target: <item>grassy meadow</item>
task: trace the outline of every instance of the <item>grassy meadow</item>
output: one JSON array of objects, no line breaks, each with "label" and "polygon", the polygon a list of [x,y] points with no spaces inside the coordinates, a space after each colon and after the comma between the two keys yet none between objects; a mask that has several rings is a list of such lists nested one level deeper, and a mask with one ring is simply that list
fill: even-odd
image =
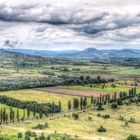
[{"label": "grassy meadow", "polygon": [[[79,118],[78,120],[75,120],[72,116],[73,111],[71,112],[68,111],[67,106],[68,100],[73,100],[74,96],[64,95],[52,93],[50,93],[43,91],[38,91],[34,89],[30,89],[32,90],[19,90],[15,91],[1,92],[0,95],[5,95],[9,97],[26,101],[32,101],[32,100],[40,102],[49,102],[53,101],[57,104],[61,100],[63,113],[57,114],[52,117],[53,116],[46,117],[40,120],[29,120],[30,124],[19,123],[19,124],[4,125],[0,130],[0,134],[3,135],[9,135],[9,137],[13,135],[15,137],[16,134],[20,132],[24,133],[28,130],[35,132],[39,135],[43,132],[46,135],[54,133],[67,134],[71,135],[74,139],[87,140],[97,139],[101,138],[106,140],[107,139],[118,139],[116,140],[124,139],[131,134],[135,135],[140,136],[140,120],[139,115],[140,117],[139,105],[135,105],[133,104],[128,106],[126,105],[121,106],[117,109],[115,110],[111,109],[111,107],[107,105],[105,106],[105,110],[101,111],[97,111],[94,107],[91,109],[86,110],[85,112],[78,110]],[[130,120],[131,116],[135,118],[135,123],[128,123],[128,124],[127,128],[125,125],[125,121],[118,120],[120,115],[124,117],[125,120]],[[34,130],[33,127],[40,123],[42,124],[44,123],[47,122],[48,124],[48,128],[41,130],[40,129]],[[107,132],[105,133],[101,133],[97,132],[97,130],[100,126],[104,126],[107,130]],[[107,119],[103,118],[96,115],[100,113],[102,115],[107,114],[111,115],[109,119]],[[88,103],[89,105],[90,103],[90,99]],[[22,111],[21,109],[21,113],[22,115]]]},{"label": "grassy meadow", "polygon": [[[80,90],[84,90],[84,91],[88,90],[102,92],[107,92],[112,93],[116,92],[119,93],[120,91],[124,91],[128,92],[131,87],[127,86],[126,87],[124,86],[120,86],[112,87],[111,85],[107,85],[103,88],[102,86],[104,85],[97,85],[95,88],[93,84],[93,87],[92,85],[80,86],[75,85],[77,86],[61,86],[60,88],[75,89]],[[140,87],[137,87],[137,92],[140,93]]]}]

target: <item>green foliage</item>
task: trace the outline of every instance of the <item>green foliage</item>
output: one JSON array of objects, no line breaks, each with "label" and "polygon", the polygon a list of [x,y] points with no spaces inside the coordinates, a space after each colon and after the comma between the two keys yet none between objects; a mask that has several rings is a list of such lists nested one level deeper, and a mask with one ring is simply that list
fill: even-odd
[{"label": "green foliage", "polygon": [[22,138],[22,133],[18,133],[17,136],[17,138]]},{"label": "green foliage", "polygon": [[132,134],[128,136],[127,139],[128,140],[138,140],[138,137],[136,135],[132,135]]},{"label": "green foliage", "polygon": [[47,122],[44,124],[39,124],[33,127],[33,129],[44,129],[48,128],[48,123]]},{"label": "green foliage", "polygon": [[75,120],[78,120],[79,118],[79,114],[77,113],[73,113],[72,116]]},{"label": "green foliage", "polygon": [[106,128],[105,128],[102,126],[101,126],[96,130],[99,132],[106,132]]},{"label": "green foliage", "polygon": [[109,117],[110,119],[110,115],[106,114],[101,116],[103,117],[102,118],[108,119]]},{"label": "green foliage", "polygon": [[96,110],[100,111],[104,110],[102,103],[98,103]]},{"label": "green foliage", "polygon": [[[30,113],[32,110],[35,118],[36,113],[40,113],[40,112],[45,115],[47,116],[49,112],[50,113],[58,113],[60,110],[59,106],[53,103],[54,104],[48,103],[39,103],[35,101],[23,101],[12,98],[5,96],[0,96],[0,103],[5,104],[9,106],[15,107],[23,109],[27,109],[27,114],[28,118],[30,117]],[[19,119],[19,114],[17,110],[17,119]]]},{"label": "green foliage", "polygon": [[114,103],[114,101],[111,105],[112,110],[113,109],[117,109],[118,108],[117,103]]}]

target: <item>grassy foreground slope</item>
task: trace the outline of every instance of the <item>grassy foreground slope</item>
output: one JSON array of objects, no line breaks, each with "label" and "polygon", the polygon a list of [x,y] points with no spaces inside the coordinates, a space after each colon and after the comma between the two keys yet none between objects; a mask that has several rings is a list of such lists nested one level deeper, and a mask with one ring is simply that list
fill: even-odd
[{"label": "grassy foreground slope", "polygon": [[[7,126],[2,128],[0,133],[4,135],[12,135],[10,134],[16,135],[17,132],[26,132],[27,130],[31,130],[39,134],[43,132],[47,135],[55,132],[64,134],[65,133],[72,135],[73,137],[77,136],[80,140],[84,139],[85,140],[89,140],[101,138],[108,139],[118,139],[116,140],[124,139],[131,134],[135,135],[140,136],[140,129],[139,131],[140,125],[140,121],[139,116],[140,114],[138,105],[137,107],[132,105],[133,106],[125,106],[115,111],[108,107],[107,106],[105,111],[100,112],[101,116],[103,114],[110,114],[111,118],[110,119],[106,119],[96,116],[99,112],[94,110],[92,111],[83,112],[79,112],[79,118],[78,120],[74,120],[70,113],[64,116],[62,115],[54,117],[50,120],[50,118],[41,120],[36,120],[30,122],[32,123],[28,125],[20,124],[12,126]],[[44,123],[47,122],[49,126],[47,129],[43,130],[37,130],[31,129],[39,123]],[[126,128],[125,123],[124,121],[120,121],[119,118],[120,115],[124,116],[125,119],[128,120],[132,117],[135,117],[136,123],[129,123],[127,127]],[[107,133],[101,133],[97,132],[97,127],[98,129],[101,125],[107,129]],[[89,117],[91,118],[89,121]]]},{"label": "grassy foreground slope", "polygon": [[[69,134],[73,137],[77,139],[92,140],[101,138],[105,140],[110,139],[117,140],[126,139],[131,133],[140,137],[140,117],[139,119],[140,113],[140,106],[135,104],[119,106],[119,108],[114,110],[110,106],[106,105],[105,110],[101,111],[97,111],[93,106],[92,111],[91,109],[87,110],[84,112],[79,110],[75,111],[74,112],[78,112],[79,116],[79,120],[75,120],[72,116],[73,112],[72,112],[68,112],[67,108],[67,104],[68,100],[73,100],[74,96],[43,92],[44,91],[28,90],[16,90],[18,91],[1,92],[0,95],[4,95],[18,99],[23,100],[34,100],[40,102],[46,102],[53,101],[57,103],[60,101],[62,102],[62,108],[64,112],[50,117],[37,120],[29,120],[31,124],[19,123],[20,124],[6,125],[2,126],[2,129],[0,129],[0,134],[2,135],[6,135],[9,137],[13,136],[16,137],[17,133],[21,132],[23,133],[27,131],[28,130],[35,132],[39,135],[43,132],[46,136],[55,132],[62,134]],[[40,123],[43,124],[47,122],[48,124],[48,128],[42,130],[38,129],[33,129],[33,127]],[[103,133],[101,133],[97,132],[97,129],[101,126],[102,126],[106,128],[107,132]],[[110,114],[110,118],[106,119],[98,116],[99,112],[101,116],[106,114]],[[132,123],[130,121],[126,127],[125,121],[129,121],[131,118],[135,118],[135,123]],[[120,116],[124,117],[124,121],[119,120],[119,116]]]}]

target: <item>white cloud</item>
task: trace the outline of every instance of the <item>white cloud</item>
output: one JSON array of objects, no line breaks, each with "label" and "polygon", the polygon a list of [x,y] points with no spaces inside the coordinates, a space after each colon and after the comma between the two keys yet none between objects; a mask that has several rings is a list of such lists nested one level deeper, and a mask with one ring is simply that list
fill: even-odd
[{"label": "white cloud", "polygon": [[36,1],[38,0],[33,0],[27,3],[27,0],[11,0],[13,1],[6,0],[2,0],[0,3],[0,40],[2,48],[5,40],[10,40],[20,42],[16,47],[48,49],[52,49],[71,48],[82,49],[88,47],[99,47],[115,45],[124,46],[123,43],[127,47],[130,43],[132,46],[139,47],[140,41],[140,5],[139,7],[140,1],[138,0],[133,0],[128,1],[116,0],[110,2],[110,0],[102,0],[102,2],[98,0],[87,0],[86,2],[83,0],[58,0],[56,3],[56,0],[52,0],[48,2],[44,0]]}]

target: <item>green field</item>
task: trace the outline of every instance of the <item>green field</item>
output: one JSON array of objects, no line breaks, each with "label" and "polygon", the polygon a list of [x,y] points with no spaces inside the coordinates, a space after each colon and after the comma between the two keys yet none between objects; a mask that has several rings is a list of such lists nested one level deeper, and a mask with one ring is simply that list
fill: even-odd
[{"label": "green field", "polygon": [[[120,91],[124,91],[128,92],[131,87],[126,87],[128,86],[124,87],[126,86],[117,86],[114,88],[109,85],[108,85],[103,88],[102,85],[97,85],[99,86],[94,87],[94,85],[91,87],[90,85],[87,85],[83,86],[62,86],[64,87],[60,86],[60,88],[74,89],[81,90],[87,91],[85,90],[97,91],[113,93],[115,92],[119,93]],[[140,93],[140,87],[137,87],[137,92]]]},{"label": "green field", "polygon": [[[123,79],[128,80],[140,79],[140,75],[139,73],[140,69],[133,66],[126,66],[111,64],[107,64],[95,63],[87,61],[83,63],[84,62],[81,62],[77,61],[77,63],[72,61],[57,61],[59,62],[50,59],[46,60],[42,58],[38,58],[34,56],[26,56],[18,55],[20,56],[15,56],[15,54],[10,54],[3,55],[3,53],[0,57],[0,75],[1,75],[0,79],[25,78],[28,77],[30,78],[33,77],[51,76],[50,75],[56,76],[65,75],[72,75],[76,76],[81,75],[95,77],[99,75],[102,77],[107,78],[113,78],[121,80]],[[25,65],[20,65],[17,63],[22,63]]]},{"label": "green field", "polygon": [[[74,96],[63,95],[51,93],[41,91],[33,90],[18,90],[16,91],[0,92],[0,95],[5,95],[9,97],[16,98],[14,99],[19,99],[23,101],[36,101],[42,103],[49,103],[53,102],[57,104],[58,104],[59,101],[61,101],[62,105],[62,109],[63,111],[67,111],[67,106],[68,100],[71,100],[72,101],[74,97]],[[79,98],[78,96],[77,98]]]},{"label": "green field", "polygon": [[[82,139],[89,140],[101,138],[106,139],[124,139],[131,134],[135,135],[140,136],[140,117],[139,119],[140,114],[139,105],[135,105],[133,104],[128,106],[126,105],[120,106],[118,109],[114,110],[109,107],[111,106],[105,106],[105,110],[103,111],[98,111],[93,108],[92,110],[88,110],[85,112],[80,111],[80,110],[75,112],[79,112],[79,118],[78,120],[74,120],[72,116],[72,112],[68,112],[67,108],[67,104],[68,100],[72,100],[74,98],[73,96],[63,95],[53,93],[49,93],[41,91],[31,90],[19,90],[17,91],[1,92],[0,95],[5,95],[14,98],[26,101],[32,100],[40,102],[49,102],[53,101],[57,104],[60,100],[62,103],[62,108],[64,112],[64,115],[63,113],[57,114],[52,117],[41,119],[43,120],[30,120],[31,124],[26,125],[23,123],[16,124],[3,126],[3,127],[0,131],[1,136],[2,135],[9,135],[9,137],[14,134],[14,136],[19,132],[26,132],[27,130],[31,130],[37,133],[39,136],[43,131],[45,135],[47,135],[56,132],[62,134],[66,133],[71,135],[72,137]],[[47,122],[49,126],[49,127],[43,130],[33,130],[32,127],[33,127],[39,123],[44,123]],[[130,120],[131,117],[135,118],[135,123],[129,123],[127,127],[125,125],[125,121],[120,121],[119,118],[120,115],[124,117],[125,120]],[[97,132],[97,127],[98,129],[101,125],[105,127],[107,129],[107,133],[101,133]],[[102,114],[100,115],[106,114],[110,114],[110,118],[109,119],[105,119],[97,116],[98,113]]]},{"label": "green field", "polygon": [[[27,109],[26,112],[26,117],[24,121],[9,123],[9,117],[8,119],[8,123],[2,123],[0,126],[0,140],[2,135],[3,136],[9,139],[7,140],[17,140],[17,134],[22,133],[24,137],[19,139],[25,140],[25,132],[29,131],[35,132],[39,137],[43,132],[45,136],[50,136],[50,140],[120,140],[126,140],[129,135],[132,134],[140,138],[140,103],[136,101],[140,92],[140,67],[136,65],[136,59],[135,61],[135,65],[132,65],[132,63],[127,62],[127,65],[120,65],[117,63],[96,63],[92,61],[88,60],[60,60],[35,56],[24,55],[6,52],[2,52],[0,56],[0,96],[4,95],[20,101],[35,101],[40,105],[41,103],[41,109],[43,108],[45,103],[49,103],[53,105],[58,105],[61,101],[61,112],[56,113],[52,112],[47,116],[43,115],[42,119],[38,117],[40,112],[37,115],[38,118],[33,117],[33,112],[31,112],[30,118],[27,118]],[[79,105],[77,109],[73,108],[74,104],[74,99],[78,99],[79,102],[82,95],[76,96],[78,91],[82,91],[84,94],[85,97],[88,91],[99,96],[102,92],[104,94],[109,93],[113,95],[115,91],[119,96],[119,92],[122,91],[128,92],[132,88],[137,87],[137,93],[132,100],[126,99],[123,101],[123,105],[118,105],[116,109],[111,108],[112,103],[103,103],[104,110],[98,111],[97,108],[99,104],[95,105],[91,104],[91,99],[89,96],[87,99],[87,104],[85,108],[81,110]],[[45,90],[45,88],[50,86],[52,89],[60,90],[58,89],[75,91],[75,94],[62,93],[49,91]],[[48,124],[48,128],[42,129],[32,129],[39,124],[44,124],[47,122]],[[0,108],[6,108],[8,115],[11,107],[0,103]],[[106,132],[98,132],[97,129],[102,126],[106,129]],[[72,108],[69,112],[68,107],[68,101],[72,102]],[[23,109],[19,109],[20,119],[23,115]],[[110,115],[110,118],[106,119],[102,117],[105,115]],[[73,115],[79,115],[79,118],[76,120]],[[12,107],[15,113],[18,108]],[[130,119],[136,120],[130,123]],[[120,116],[124,118],[120,121]],[[35,140],[35,138],[31,137],[31,140]],[[79,78],[77,83],[77,77]],[[44,108],[47,110],[48,112],[48,108]],[[15,121],[16,119],[16,113],[15,115]],[[55,87],[53,89],[52,85]],[[20,105],[17,106],[20,108]],[[98,80],[100,81],[93,81]]]}]

